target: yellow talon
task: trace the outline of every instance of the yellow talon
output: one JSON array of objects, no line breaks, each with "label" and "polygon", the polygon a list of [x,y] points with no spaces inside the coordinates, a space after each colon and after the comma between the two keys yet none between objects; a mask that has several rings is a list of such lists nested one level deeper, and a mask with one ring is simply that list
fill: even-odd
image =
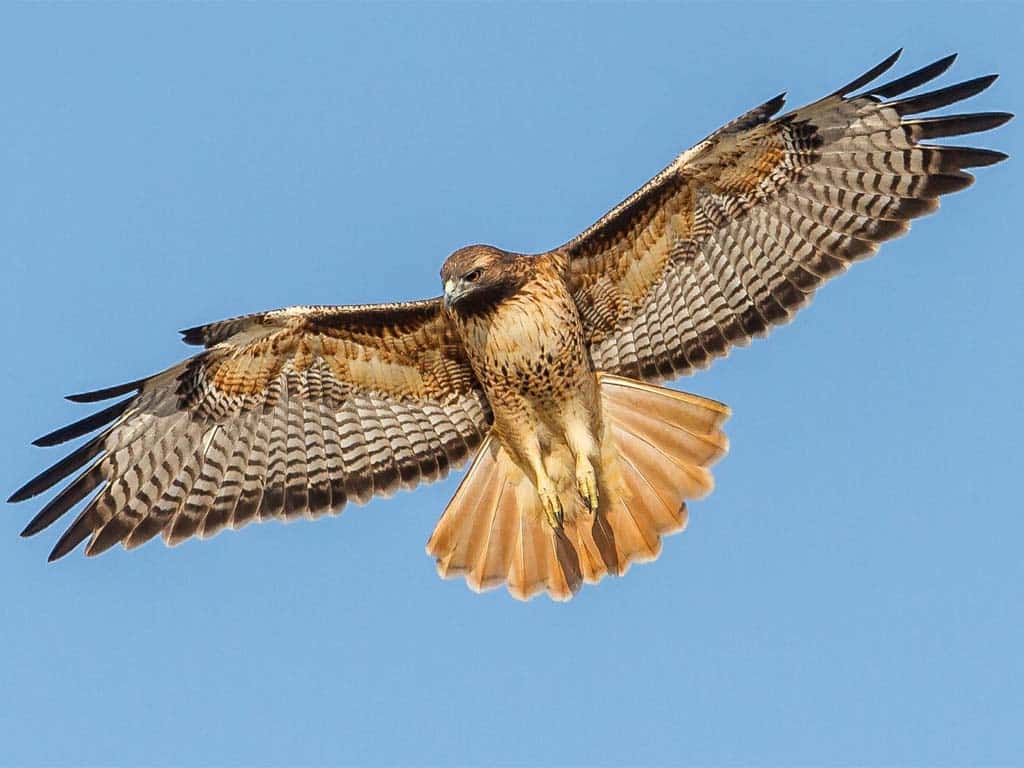
[{"label": "yellow talon", "polygon": [[561,529],[563,524],[564,514],[560,499],[556,491],[552,488],[548,489],[539,489],[539,493],[545,517],[548,524],[554,529]]},{"label": "yellow talon", "polygon": [[592,468],[588,466],[579,471],[577,475],[577,484],[579,493],[583,500],[589,512],[594,513],[597,511],[599,503],[599,497],[597,481],[595,474]]}]

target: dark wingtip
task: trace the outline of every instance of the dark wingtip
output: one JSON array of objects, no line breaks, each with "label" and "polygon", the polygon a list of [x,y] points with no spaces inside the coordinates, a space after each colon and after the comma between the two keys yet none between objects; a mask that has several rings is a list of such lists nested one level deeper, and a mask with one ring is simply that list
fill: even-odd
[{"label": "dark wingtip", "polygon": [[764,104],[765,112],[767,117],[772,117],[781,110],[785,103],[787,95],[787,91],[784,91],[779,94]]},{"label": "dark wingtip", "polygon": [[742,131],[765,123],[773,117],[784,105],[786,93],[782,93],[764,102],[742,114],[723,126],[717,133],[724,134]]},{"label": "dark wingtip", "polygon": [[854,80],[833,92],[832,96],[844,96],[848,93],[859,88],[869,83],[893,66],[903,52],[902,46],[881,62]]},{"label": "dark wingtip", "polygon": [[985,155],[979,155],[977,159],[977,166],[964,166],[967,167],[979,167],[983,165],[993,165],[1004,161],[1009,158],[1009,154],[995,150],[975,150]]},{"label": "dark wingtip", "polygon": [[62,535],[48,556],[47,562],[51,563],[65,556],[75,549],[89,535],[90,531],[88,528],[81,525],[81,520],[79,520]]},{"label": "dark wingtip", "polygon": [[205,344],[204,331],[203,325],[177,331],[182,337],[182,341],[186,344],[190,345],[201,346]]},{"label": "dark wingtip", "polygon": [[906,92],[936,78],[949,69],[957,58],[958,54],[954,53],[943,58],[902,77],[874,88],[870,88],[866,93],[885,98],[890,98]]},{"label": "dark wingtip", "polygon": [[987,131],[1002,126],[1014,117],[1012,113],[1002,112],[980,112],[960,115],[951,115],[904,120],[903,125],[911,130],[913,136],[918,140],[923,139],[943,138]]},{"label": "dark wingtip", "polygon": [[886,103],[887,107],[893,109],[902,116],[926,112],[953,104],[965,100],[982,92],[991,86],[998,78],[998,74],[990,74],[926,93]]},{"label": "dark wingtip", "polygon": [[60,439],[63,428],[37,438],[31,442],[32,445],[38,447],[51,447],[62,443],[64,440]]},{"label": "dark wingtip", "polygon": [[102,451],[103,433],[97,436],[27,482],[7,500],[11,503],[16,503],[35,496],[50,488],[83,466]]},{"label": "dark wingtip", "polygon": [[53,485],[53,483],[46,483],[46,476],[51,470],[47,470],[29,481],[20,487],[7,498],[7,503],[18,503],[34,497],[40,493]]},{"label": "dark wingtip", "polygon": [[88,392],[67,395],[66,399],[72,402],[81,403],[90,403],[113,398],[126,393],[140,390],[147,380],[145,378],[118,385]]},{"label": "dark wingtip", "polygon": [[32,444],[39,447],[50,447],[87,434],[108,424],[122,415],[133,402],[134,398],[126,398],[126,399],[66,426],[53,431],[34,440]]},{"label": "dark wingtip", "polygon": [[974,93],[979,93],[985,90],[993,84],[1001,76],[997,73],[993,73],[991,74],[979,77],[970,82],[977,85],[977,89]]}]

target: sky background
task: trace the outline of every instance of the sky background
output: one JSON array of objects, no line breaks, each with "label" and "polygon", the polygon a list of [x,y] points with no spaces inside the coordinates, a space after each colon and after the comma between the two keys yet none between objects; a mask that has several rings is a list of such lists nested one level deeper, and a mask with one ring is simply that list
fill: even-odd
[{"label": "sky background", "polygon": [[[979,183],[822,292],[795,323],[676,386],[730,403],[732,452],[718,467],[716,493],[692,507],[688,531],[666,541],[661,560],[584,590],[571,604],[517,603],[502,590],[476,596],[460,581],[442,582],[422,549],[458,477],[314,523],[268,524],[167,550],[160,544],[46,565],[58,527],[28,541],[17,536],[41,500],[5,508],[0,523],[0,763],[15,765],[529,764],[542,765],[1024,764],[1024,506],[1021,502],[1024,261],[1021,252],[1021,160],[978,171]],[[792,107],[826,94],[904,45],[899,75],[955,50],[962,56],[941,85],[997,71],[1004,77],[965,109],[1021,111],[1023,11],[1011,5],[671,6],[4,5],[0,12],[0,235],[4,413],[0,481],[4,496],[63,454],[29,446],[31,439],[92,411],[61,396],[154,373],[187,354],[174,330],[238,314],[300,303],[361,303],[438,295],[438,268],[451,249],[479,240],[522,252],[548,249],[577,233],[710,130],[784,89]],[[967,141],[1020,155],[1022,121]]]}]

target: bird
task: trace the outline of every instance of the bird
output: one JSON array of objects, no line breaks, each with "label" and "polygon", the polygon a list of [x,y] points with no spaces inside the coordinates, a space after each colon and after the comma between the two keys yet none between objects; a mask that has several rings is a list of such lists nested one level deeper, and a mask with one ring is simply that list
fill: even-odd
[{"label": "bird", "polygon": [[24,528],[23,537],[38,534],[85,501],[49,555],[56,561],[87,540],[86,555],[97,555],[118,544],[130,550],[160,535],[169,546],[257,521],[316,518],[442,477],[472,461],[426,544],[441,577],[461,576],[476,592],[501,586],[521,601],[542,593],[561,601],[608,575],[623,576],[632,563],[657,559],[665,536],[685,528],[689,503],[713,490],[710,467],[729,449],[723,426],[731,411],[720,402],[660,385],[696,371],[792,319],[822,285],[908,230],[911,220],[937,210],[941,196],[969,187],[975,178],[965,170],[1001,162],[1004,152],[926,142],[994,129],[1013,117],[1005,112],[920,116],[969,98],[991,86],[995,74],[910,96],[952,66],[955,54],[881,85],[874,82],[900,58],[898,52],[818,101],[780,115],[786,94],[771,98],[708,135],[579,235],[545,253],[522,254],[487,245],[467,245],[450,254],[440,272],[443,295],[420,301],[342,306],[298,306],[242,316],[183,330],[183,342],[203,349],[161,372],[120,385],[69,396],[76,403],[116,402],[34,441],[46,447],[98,433],[14,492],[8,501],[21,502],[67,481]]}]

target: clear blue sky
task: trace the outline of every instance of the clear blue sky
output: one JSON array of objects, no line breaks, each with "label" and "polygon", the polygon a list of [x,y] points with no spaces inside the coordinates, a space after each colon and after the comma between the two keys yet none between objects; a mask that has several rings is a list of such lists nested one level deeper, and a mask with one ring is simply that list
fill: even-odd
[{"label": "clear blue sky", "polygon": [[[1020,158],[979,172],[979,183],[822,292],[797,321],[679,386],[732,404],[732,452],[718,467],[716,493],[692,507],[689,530],[667,541],[661,560],[584,591],[571,604],[515,603],[503,591],[476,596],[460,582],[440,582],[423,547],[456,478],[315,523],[269,524],[168,550],[161,545],[45,564],[56,530],[26,541],[16,535],[40,503],[6,507],[0,520],[0,763],[21,765],[520,764],[555,765],[1024,764],[1024,506],[1021,502],[1024,261],[1021,251],[1021,120],[972,140]],[[452,249],[475,240],[532,252],[570,238],[708,131],[785,88],[792,106],[822,96],[904,45],[901,73],[957,50],[962,56],[943,84],[996,71],[1004,77],[969,108],[1022,111],[1021,9],[1008,5],[858,5],[700,6],[12,6],[0,10],[0,232],[4,419],[0,481],[5,495],[61,454],[27,445],[36,436],[89,412],[60,396],[152,373],[187,354],[174,330],[240,313],[300,303],[351,303],[437,295],[439,264]]]}]

